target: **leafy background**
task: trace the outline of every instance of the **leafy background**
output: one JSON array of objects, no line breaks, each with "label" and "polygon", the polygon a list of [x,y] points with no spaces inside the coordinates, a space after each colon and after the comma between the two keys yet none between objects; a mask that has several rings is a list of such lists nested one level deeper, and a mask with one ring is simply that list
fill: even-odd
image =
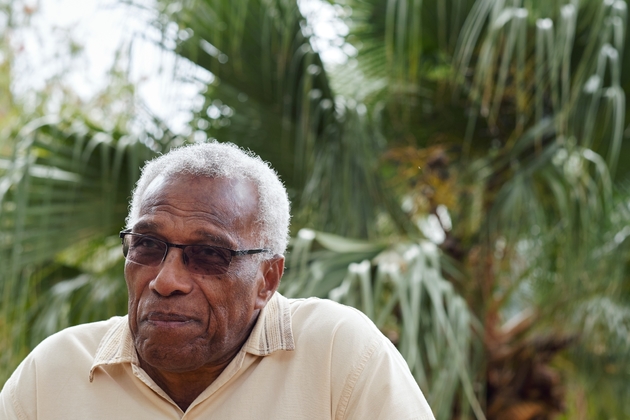
[{"label": "leafy background", "polygon": [[627,5],[625,1],[367,0],[329,1],[349,32],[331,40],[348,55],[344,64],[324,64],[319,39],[306,17],[315,3],[280,0],[122,2],[118,5],[144,17],[160,36],[155,41],[188,67],[172,77],[202,85],[200,100],[183,134],[177,133],[143,106],[121,58],[112,69],[108,86],[89,100],[81,99],[55,78],[29,101],[15,93],[12,32],[37,12],[4,2],[0,68],[0,384],[30,349],[45,337],[66,326],[126,313],[126,295],[117,233],[126,215],[128,195],[144,161],[174,146],[209,138],[233,142],[255,151],[279,170],[293,201],[293,239],[281,288],[284,295],[328,297],[362,309],[401,350],[438,419],[615,419],[630,417],[630,285],[626,268],[630,213],[629,154],[626,136]]}]

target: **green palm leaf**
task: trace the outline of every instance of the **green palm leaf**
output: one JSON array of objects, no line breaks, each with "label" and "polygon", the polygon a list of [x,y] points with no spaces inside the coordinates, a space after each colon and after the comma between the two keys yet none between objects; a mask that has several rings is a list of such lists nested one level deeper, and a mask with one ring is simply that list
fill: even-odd
[{"label": "green palm leaf", "polygon": [[[0,172],[2,188],[0,192],[0,211],[1,225],[0,262],[4,270],[0,273],[1,317],[4,323],[0,331],[2,342],[7,344],[2,353],[3,366],[15,366],[30,346],[62,327],[83,321],[98,319],[124,311],[121,272],[115,277],[108,273],[109,286],[89,276],[79,264],[60,257],[60,251],[76,253],[76,258],[100,259],[102,255],[99,250],[104,246],[100,238],[116,233],[123,226],[127,211],[127,197],[137,178],[143,161],[155,155],[154,151],[139,141],[117,130],[111,131],[101,130],[77,113],[70,124],[54,116],[34,120],[4,142],[2,149],[11,153],[0,158]],[[73,275],[79,277],[74,286],[81,285],[85,291],[84,301],[79,301],[80,295],[74,295],[63,303],[59,300],[69,296],[74,287],[62,281]],[[38,310],[42,313],[31,319],[25,318],[25,313],[33,317]],[[117,269],[121,268],[122,257],[117,257]],[[90,302],[102,304],[89,307]],[[75,308],[72,303],[81,303]],[[78,311],[78,316],[69,314]]]}]

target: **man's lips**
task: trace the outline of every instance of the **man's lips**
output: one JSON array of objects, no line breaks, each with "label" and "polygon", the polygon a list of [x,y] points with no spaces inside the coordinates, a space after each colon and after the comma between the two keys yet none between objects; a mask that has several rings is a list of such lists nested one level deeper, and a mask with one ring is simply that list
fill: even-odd
[{"label": "man's lips", "polygon": [[150,312],[145,319],[148,323],[158,326],[170,326],[174,327],[178,326],[182,326],[189,323],[193,323],[197,321],[197,319],[193,317],[181,314],[172,313],[154,312]]}]

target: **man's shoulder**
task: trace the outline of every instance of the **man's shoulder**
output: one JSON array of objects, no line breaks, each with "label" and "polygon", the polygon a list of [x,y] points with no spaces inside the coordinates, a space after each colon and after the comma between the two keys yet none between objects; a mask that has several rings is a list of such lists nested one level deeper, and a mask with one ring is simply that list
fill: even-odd
[{"label": "man's shoulder", "polygon": [[293,316],[305,314],[312,315],[316,315],[321,322],[331,322],[336,323],[341,322],[345,322],[374,325],[365,314],[357,309],[337,302],[329,299],[323,299],[314,297],[304,298],[287,299]]},{"label": "man's shoulder", "polygon": [[[0,417],[5,413],[15,410],[17,418],[41,418],[37,411],[45,407],[63,407],[58,413],[67,413],[68,408],[77,401],[77,395],[84,395],[77,390],[86,390],[89,382],[90,369],[94,362],[94,358],[104,337],[127,321],[125,317],[113,317],[108,320],[69,327],[50,336],[40,343],[21,363],[8,380],[0,393]],[[53,418],[57,412],[53,410],[44,415],[45,418]],[[8,413],[9,418],[15,418]]]},{"label": "man's shoulder", "polygon": [[328,299],[308,298],[304,299],[289,299],[291,314],[293,333],[296,339],[296,345],[299,349],[299,342],[320,341],[322,344],[328,342],[356,348],[361,347],[370,343],[379,342],[383,343],[387,340],[373,322],[364,314],[356,308],[350,307]]},{"label": "man's shoulder", "polygon": [[[293,332],[296,337],[296,354],[301,353],[301,360],[307,360],[306,365],[316,367],[310,376],[310,380],[318,384],[330,384],[336,418],[412,418],[433,419],[431,410],[410,371],[406,362],[390,340],[384,336],[372,321],[357,309],[326,299],[307,298],[309,299],[289,299]],[[317,381],[313,378],[331,375],[327,380]]]},{"label": "man's shoulder", "polygon": [[55,358],[62,352],[66,352],[66,357],[75,353],[93,356],[95,353],[104,336],[114,327],[125,321],[126,317],[115,316],[107,320],[71,326],[51,335],[40,343],[32,352],[30,357],[37,359],[42,358],[47,360],[51,357]]}]

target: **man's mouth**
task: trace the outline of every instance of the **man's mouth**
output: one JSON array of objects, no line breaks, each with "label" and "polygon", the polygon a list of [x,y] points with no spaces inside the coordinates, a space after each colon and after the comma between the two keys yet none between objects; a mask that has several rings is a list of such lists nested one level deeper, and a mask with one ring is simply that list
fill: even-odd
[{"label": "man's mouth", "polygon": [[179,314],[156,312],[151,312],[147,315],[146,320],[147,322],[156,326],[173,327],[182,326],[186,324],[195,322],[196,320],[193,318],[185,315]]}]

